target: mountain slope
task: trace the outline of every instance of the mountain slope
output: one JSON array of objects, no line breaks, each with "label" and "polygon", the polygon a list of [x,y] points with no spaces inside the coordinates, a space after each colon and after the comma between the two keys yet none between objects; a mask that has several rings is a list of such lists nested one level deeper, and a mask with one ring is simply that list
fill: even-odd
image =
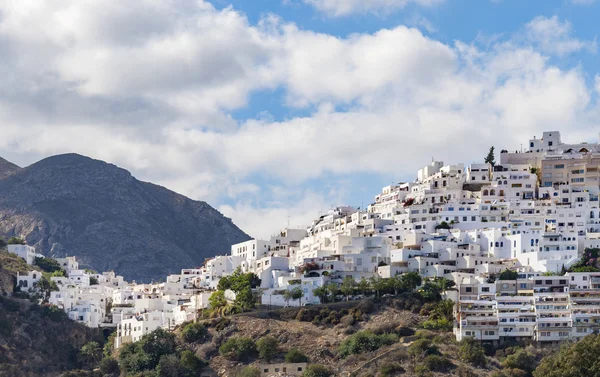
[{"label": "mountain slope", "polygon": [[51,256],[77,255],[85,265],[97,270],[113,270],[129,279],[145,280],[161,278],[182,268],[201,265],[206,258],[230,251],[230,245],[250,238],[225,217],[205,202],[192,200],[159,186],[137,180],[127,171],[105,162],[74,154],[67,154],[47,158],[0,179],[0,234],[5,236],[22,235],[30,245],[35,245],[38,252]]},{"label": "mountain slope", "polygon": [[0,179],[1,179],[8,176],[13,174],[21,169],[20,167],[0,157]]}]

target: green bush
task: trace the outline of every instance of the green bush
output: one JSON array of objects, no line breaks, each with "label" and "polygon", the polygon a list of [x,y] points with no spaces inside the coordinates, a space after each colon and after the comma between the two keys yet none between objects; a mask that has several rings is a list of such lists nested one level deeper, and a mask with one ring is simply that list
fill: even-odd
[{"label": "green bush", "polygon": [[181,354],[180,358],[180,362],[184,369],[188,371],[190,375],[194,376],[198,375],[201,371],[206,365],[206,362],[201,359],[193,352],[189,350],[184,350]]},{"label": "green bush", "polygon": [[295,363],[308,362],[308,357],[303,353],[297,349],[293,348],[288,351],[285,356],[285,362],[288,363]]},{"label": "green bush", "polygon": [[379,370],[379,373],[381,377],[388,377],[394,374],[399,373],[403,373],[404,369],[399,363],[395,362],[390,362],[383,364]]},{"label": "green bush", "polygon": [[114,358],[110,357],[106,357],[101,360],[99,367],[100,371],[101,372],[103,376],[109,376],[111,377],[120,375],[120,371],[118,363]]},{"label": "green bush", "polygon": [[261,338],[257,341],[256,346],[260,358],[270,362],[277,353],[278,351],[278,341],[274,337],[266,336]]},{"label": "green bush", "polygon": [[578,342],[571,344],[566,343],[558,352],[547,356],[542,359],[540,364],[533,373],[533,377],[555,377],[578,376],[596,376],[600,375],[600,335],[588,335]]},{"label": "green bush", "polygon": [[313,364],[308,366],[302,374],[301,376],[304,377],[330,377],[334,374],[333,373],[330,369],[322,365],[317,364]]},{"label": "green bush", "polygon": [[[175,335],[163,329],[158,329],[143,336],[138,342],[125,344],[121,349],[119,356],[119,363],[122,368],[130,374],[155,369],[159,363],[162,357],[174,354],[176,351]],[[172,359],[165,361],[165,366],[171,366]]]},{"label": "green bush", "polygon": [[485,367],[487,361],[485,355],[484,349],[478,341],[469,337],[464,339],[459,342],[459,357],[462,361],[481,367]]},{"label": "green bush", "polygon": [[181,338],[185,341],[189,343],[194,343],[203,340],[206,336],[208,332],[204,325],[196,322],[197,323],[189,323],[182,329],[181,334]]},{"label": "green bush", "polygon": [[441,330],[448,331],[452,329],[453,325],[452,321],[449,320],[445,318],[440,318],[436,319],[429,319],[425,321],[421,324],[424,329],[435,330]]},{"label": "green bush", "polygon": [[439,355],[440,353],[438,347],[432,343],[430,339],[418,339],[409,346],[407,350],[409,355],[416,357],[423,357],[431,355]]},{"label": "green bush", "polygon": [[529,375],[536,367],[536,361],[535,356],[525,350],[521,349],[513,354],[508,356],[502,363],[502,367],[509,369],[518,369],[526,371]]},{"label": "green bush", "polygon": [[439,355],[432,355],[428,355],[422,362],[422,365],[426,367],[427,370],[435,372],[446,372],[454,366],[450,360],[443,356]]},{"label": "green bush", "polygon": [[252,339],[245,337],[234,337],[229,339],[219,347],[219,354],[224,357],[230,360],[237,361],[245,361],[250,357],[256,354],[256,346]]},{"label": "green bush", "polygon": [[260,371],[259,369],[254,367],[247,366],[243,368],[236,374],[236,377],[260,377],[261,375]]},{"label": "green bush", "polygon": [[352,354],[359,354],[376,350],[382,346],[396,343],[399,337],[395,334],[385,334],[377,335],[369,331],[364,331],[360,331],[350,336],[345,340],[342,343],[340,347],[340,356],[344,358]]}]

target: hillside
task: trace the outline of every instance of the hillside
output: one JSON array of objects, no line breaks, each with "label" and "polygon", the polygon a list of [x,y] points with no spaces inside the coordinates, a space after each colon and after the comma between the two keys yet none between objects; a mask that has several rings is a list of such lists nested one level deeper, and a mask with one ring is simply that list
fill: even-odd
[{"label": "hillside", "polygon": [[0,377],[16,377],[59,376],[61,372],[79,367],[78,354],[82,345],[92,340],[102,340],[90,329],[69,320],[63,312],[55,308],[35,305],[23,300],[8,299],[0,295]]},{"label": "hillside", "polygon": [[250,238],[220,213],[205,202],[192,200],[163,187],[137,180],[129,172],[114,165],[75,154],[67,154],[47,158],[22,169],[9,166],[0,169],[0,173],[7,172],[0,182],[0,237],[22,236],[43,255],[57,257],[76,255],[84,266],[100,271],[113,270],[129,279],[146,280],[161,278],[182,268],[201,265],[207,257],[229,252],[230,245]]},{"label": "hillside", "polygon": [[[450,329],[423,329],[443,303],[422,302],[416,294],[382,300],[370,299],[357,302],[347,302],[309,307],[259,311],[186,324],[175,331],[174,335],[161,330],[144,336],[139,342],[126,345],[114,355],[118,359],[122,376],[153,376],[152,371],[176,370],[178,374],[163,374],[180,376],[215,375],[222,377],[256,377],[271,364],[283,363],[287,360],[307,360],[313,372],[318,368],[320,373],[305,373],[303,377],[320,377],[343,376],[367,377],[416,376],[424,377],[443,376],[477,377],[541,377],[535,370],[540,363],[547,367],[559,348],[548,346],[539,349],[530,344],[513,342],[495,345],[483,345],[472,339],[457,343]],[[154,350],[161,344],[161,354],[149,354],[147,350]],[[200,374],[201,360],[205,360],[205,366]],[[147,360],[155,359],[142,365],[137,360]]]}]

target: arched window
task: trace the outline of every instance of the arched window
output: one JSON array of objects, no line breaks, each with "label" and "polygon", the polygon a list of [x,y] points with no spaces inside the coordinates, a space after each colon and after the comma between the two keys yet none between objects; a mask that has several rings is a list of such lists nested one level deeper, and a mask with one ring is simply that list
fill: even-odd
[{"label": "arched window", "polygon": [[37,277],[36,273],[33,274],[33,279],[36,279]]},{"label": "arched window", "polygon": [[494,196],[495,195],[495,191],[493,188],[490,192],[490,195]]},{"label": "arched window", "polygon": [[504,190],[500,190],[499,192],[499,196],[504,196]]},{"label": "arched window", "polygon": [[484,190],[483,192],[483,196],[488,196],[488,192],[489,194],[488,190]]}]

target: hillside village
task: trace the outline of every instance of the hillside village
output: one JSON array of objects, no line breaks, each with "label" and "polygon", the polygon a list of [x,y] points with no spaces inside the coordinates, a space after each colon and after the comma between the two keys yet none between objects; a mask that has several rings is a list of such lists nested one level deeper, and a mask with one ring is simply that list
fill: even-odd
[{"label": "hillside village", "polygon": [[[282,230],[267,240],[255,239],[231,246],[231,253],[210,258],[203,266],[184,269],[160,282],[141,284],[126,281],[112,272],[98,273],[80,268],[76,257],[56,259],[57,269],[64,272],[45,277],[39,270],[18,273],[16,277],[17,292],[45,291],[39,299],[64,310],[68,317],[89,327],[115,329],[114,348],[139,340],[145,335],[159,328],[168,330],[206,315],[205,311],[219,304],[233,312],[246,309],[237,305],[245,291],[237,288],[231,279],[252,274],[250,306],[275,307],[315,305],[325,301],[358,299],[369,290],[378,294],[394,294],[393,284],[409,274],[420,274],[423,283],[443,281],[444,297],[455,301],[453,330],[457,341],[469,337],[493,343],[511,339],[551,342],[578,339],[600,330],[600,270],[596,265],[600,244],[599,180],[600,176],[600,143],[564,144],[558,131],[550,131],[529,141],[527,150],[514,152],[502,150],[497,163],[492,149],[485,162],[469,164],[445,164],[438,160],[418,170],[416,180],[384,187],[367,208],[337,207],[318,217],[307,228]],[[18,255],[31,265],[44,259],[29,245],[11,244],[7,251]]]}]

